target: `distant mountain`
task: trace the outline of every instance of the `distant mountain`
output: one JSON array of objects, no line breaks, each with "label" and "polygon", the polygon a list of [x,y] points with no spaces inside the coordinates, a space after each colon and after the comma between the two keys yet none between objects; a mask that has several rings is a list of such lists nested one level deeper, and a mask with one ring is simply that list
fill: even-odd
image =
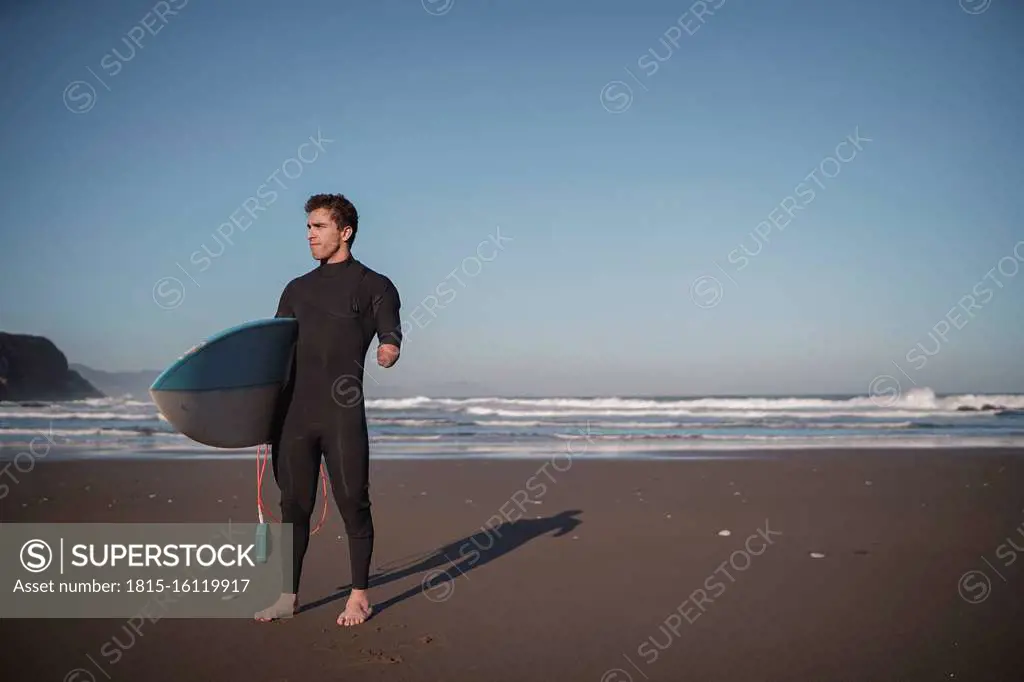
[{"label": "distant mountain", "polygon": [[66,357],[50,339],[40,336],[0,332],[0,401],[58,401],[105,397],[97,388],[69,367]]},{"label": "distant mountain", "polygon": [[120,398],[128,394],[139,400],[149,400],[149,388],[160,373],[160,370],[144,370],[121,372],[112,372],[97,370],[81,364],[72,364],[71,367],[110,397]]}]

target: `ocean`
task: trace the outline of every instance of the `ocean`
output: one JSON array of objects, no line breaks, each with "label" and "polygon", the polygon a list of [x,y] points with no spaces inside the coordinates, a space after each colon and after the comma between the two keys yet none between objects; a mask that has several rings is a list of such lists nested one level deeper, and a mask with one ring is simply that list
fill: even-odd
[{"label": "ocean", "polygon": [[[506,397],[450,398],[416,397],[366,400],[372,458],[440,458],[463,457],[544,458],[561,455],[601,458],[691,457],[699,453],[716,455],[756,450],[807,448],[976,447],[1024,447],[1024,395],[938,395],[926,388],[917,388],[901,396],[643,397],[520,398]],[[252,457],[256,449],[227,450],[198,445],[176,431],[161,416],[152,402],[126,397],[50,403],[0,403],[0,459],[10,460],[31,447],[39,458],[44,447],[53,458]]]}]

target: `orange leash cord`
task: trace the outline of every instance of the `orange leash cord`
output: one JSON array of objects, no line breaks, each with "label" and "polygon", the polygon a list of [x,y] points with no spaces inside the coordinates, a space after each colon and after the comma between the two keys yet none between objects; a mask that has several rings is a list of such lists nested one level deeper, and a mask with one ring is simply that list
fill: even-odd
[{"label": "orange leash cord", "polygon": [[[257,502],[259,522],[263,524],[265,517],[276,523],[280,523],[264,506],[262,498],[262,488],[266,467],[270,454],[270,445],[262,444],[257,447]],[[316,534],[323,526],[326,519],[328,503],[328,496],[327,477],[323,463],[320,463],[320,470],[323,498],[323,506],[320,519],[310,534]]]}]

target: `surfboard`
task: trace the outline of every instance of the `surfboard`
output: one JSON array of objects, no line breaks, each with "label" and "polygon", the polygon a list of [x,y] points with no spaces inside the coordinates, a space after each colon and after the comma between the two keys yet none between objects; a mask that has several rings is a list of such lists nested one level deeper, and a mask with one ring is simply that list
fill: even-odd
[{"label": "surfboard", "polygon": [[297,321],[292,318],[274,318],[251,321],[225,330],[207,339],[191,349],[160,374],[150,388],[150,393],[161,414],[180,432],[196,442],[219,448],[244,448],[269,442],[281,393],[290,371],[298,329]]}]

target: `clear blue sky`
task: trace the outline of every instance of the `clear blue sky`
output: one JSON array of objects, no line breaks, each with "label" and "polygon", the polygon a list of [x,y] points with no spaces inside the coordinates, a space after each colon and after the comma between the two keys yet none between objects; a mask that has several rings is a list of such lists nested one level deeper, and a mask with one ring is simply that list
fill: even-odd
[{"label": "clear blue sky", "polygon": [[[955,0],[707,1],[702,18],[700,3],[585,0],[301,1],[132,0],[113,3],[5,3],[0,15],[3,177],[0,211],[0,330],[48,335],[73,361],[108,370],[162,368],[198,340],[246,320],[272,316],[284,283],[314,267],[305,242],[303,202],[313,192],[344,192],[361,212],[355,256],[397,283],[406,318],[444,282],[446,307],[416,314],[402,360],[394,370],[370,369],[375,381],[416,392],[469,381],[475,390],[504,394],[864,393],[873,376],[902,369],[938,391],[1024,391],[1024,266],[1012,254],[1024,235],[1024,5],[1002,0],[963,0],[971,15]],[[919,370],[906,359],[917,343],[935,351],[929,331],[981,281],[992,290],[969,315],[957,314],[938,352]],[[740,271],[737,249],[759,250],[752,233],[790,195],[803,204]],[[473,254],[500,229],[504,248],[478,272]],[[854,153],[818,169],[814,200],[800,199],[796,188],[826,157]],[[247,226],[223,246],[213,236],[233,213]],[[332,142],[302,149],[308,164],[281,165],[318,131]],[[241,207],[248,198],[264,202],[251,225]],[[857,130],[871,142],[835,148]],[[278,192],[272,204],[256,196],[261,184]]]}]

